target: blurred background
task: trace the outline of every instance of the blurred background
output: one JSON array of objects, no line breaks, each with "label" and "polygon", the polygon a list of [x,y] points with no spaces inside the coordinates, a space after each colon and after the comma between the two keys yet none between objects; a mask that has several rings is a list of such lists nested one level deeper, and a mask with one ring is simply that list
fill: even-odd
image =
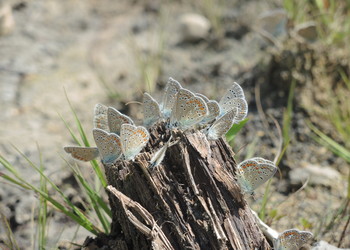
[{"label": "blurred background", "polygon": [[[316,240],[324,240],[337,247],[350,247],[349,209],[350,191],[350,55],[350,3],[346,0],[316,0],[308,1],[286,0],[256,1],[226,0],[166,1],[136,0],[132,1],[92,0],[1,0],[0,5],[0,159],[0,186],[0,244],[11,248],[36,249],[42,244],[49,248],[69,249],[77,247],[69,243],[82,244],[87,236],[93,236],[93,230],[85,229],[50,203],[43,202],[39,195],[21,181],[14,183],[16,174],[64,205],[65,199],[85,213],[100,232],[109,232],[90,211],[88,199],[81,192],[81,186],[69,165],[74,165],[107,203],[102,186],[90,164],[74,161],[63,152],[63,146],[76,144],[66,125],[70,126],[72,134],[79,135],[80,130],[72,108],[85,131],[87,140],[93,142],[91,133],[94,105],[98,103],[114,107],[133,118],[137,124],[142,124],[142,107],[133,101],[142,101],[142,92],[148,92],[160,102],[167,78],[173,77],[184,87],[218,101],[235,80],[244,90],[249,107],[248,120],[234,138],[230,138],[237,163],[255,155],[277,162],[280,170],[269,184],[258,190],[255,198],[248,202],[265,222],[280,232],[290,228],[312,231]],[[65,196],[60,196],[52,185],[44,185],[40,172],[46,175]],[[34,164],[40,171],[33,169]]]}]

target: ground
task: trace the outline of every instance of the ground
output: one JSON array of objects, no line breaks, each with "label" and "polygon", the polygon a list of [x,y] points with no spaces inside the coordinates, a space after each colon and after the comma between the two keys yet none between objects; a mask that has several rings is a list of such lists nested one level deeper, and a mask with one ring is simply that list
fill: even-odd
[{"label": "ground", "polygon": [[[146,90],[159,101],[168,76],[181,82],[184,87],[218,100],[233,81],[240,83],[244,89],[249,106],[249,121],[235,139],[234,146],[237,162],[252,156],[259,156],[272,160],[278,152],[278,129],[274,124],[272,117],[281,124],[286,107],[290,85],[291,67],[298,69],[298,63],[302,65],[298,73],[308,78],[307,55],[313,48],[298,47],[297,42],[281,40],[285,47],[278,50],[255,29],[259,14],[282,6],[281,2],[234,1],[221,10],[219,17],[222,22],[221,30],[213,28],[204,39],[194,42],[184,42],[180,26],[181,15],[192,12],[205,15],[205,7],[199,3],[191,5],[175,0],[163,5],[160,1],[79,1],[30,1],[8,0],[0,3],[12,7],[15,24],[11,32],[0,37],[0,102],[2,109],[0,135],[0,154],[15,166],[23,177],[37,184],[40,176],[31,169],[26,161],[13,147],[17,148],[38,165],[41,155],[46,174],[71,197],[79,196],[79,191],[65,160],[75,162],[63,152],[63,146],[74,144],[61,116],[77,131],[67,98],[71,102],[86,131],[91,131],[94,105],[100,103],[113,106],[132,117],[139,124],[142,118],[140,105],[136,103],[125,104],[131,101],[141,101],[141,94]],[[266,212],[277,211],[276,219],[267,218],[272,227],[279,231],[291,228],[306,229],[314,233],[317,239],[337,244],[345,224],[345,219],[329,230],[324,230],[324,225],[345,198],[347,186],[346,177],[349,165],[312,139],[306,120],[329,132],[333,129],[329,124],[306,108],[310,105],[317,107],[316,100],[322,99],[322,88],[304,80],[296,85],[291,126],[291,141],[279,166],[282,171],[274,179]],[[21,248],[31,248],[36,225],[34,216],[38,202],[36,195],[1,180],[0,199],[0,210],[7,218]],[[73,238],[78,226],[61,214],[53,212],[49,221],[48,246],[62,245],[70,240],[81,244],[89,233],[80,228]],[[260,188],[250,203],[257,212],[261,206],[264,188]],[[305,188],[295,193],[306,181],[305,172],[313,166],[315,170]],[[326,51],[311,56],[314,60],[311,68],[328,55]],[[94,175],[89,164],[77,163],[87,175]],[[6,230],[0,226],[0,242],[6,239]],[[340,246],[350,248],[350,238],[345,238]],[[154,74],[157,85],[151,85]],[[266,116],[258,110],[261,104]],[[87,133],[91,143],[93,134]],[[296,50],[304,53],[288,53]],[[260,90],[260,98],[257,94],[258,85]],[[293,60],[289,57],[302,58]]]}]

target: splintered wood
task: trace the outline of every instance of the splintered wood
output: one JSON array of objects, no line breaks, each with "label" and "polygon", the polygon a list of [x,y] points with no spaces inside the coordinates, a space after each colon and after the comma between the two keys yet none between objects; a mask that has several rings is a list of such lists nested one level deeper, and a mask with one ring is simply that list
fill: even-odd
[{"label": "splintered wood", "polygon": [[[259,229],[235,179],[235,171],[236,165],[231,148],[223,139],[208,141],[203,133],[199,131],[169,131],[163,123],[150,129],[150,140],[144,151],[136,157],[134,161],[119,161],[113,165],[104,165],[109,186],[107,186],[113,217],[110,235],[99,238],[112,249],[123,246],[128,246],[122,249],[263,249],[270,249],[269,245]],[[171,135],[172,132],[172,142],[168,147],[163,160],[157,167],[149,168],[152,156],[167,142]]]}]

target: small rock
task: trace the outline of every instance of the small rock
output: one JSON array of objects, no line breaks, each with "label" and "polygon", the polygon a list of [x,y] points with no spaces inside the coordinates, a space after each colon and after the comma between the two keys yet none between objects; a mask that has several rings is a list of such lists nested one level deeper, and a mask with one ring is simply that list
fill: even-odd
[{"label": "small rock", "polygon": [[23,224],[31,220],[33,215],[32,213],[32,209],[37,203],[38,205],[38,200],[35,198],[33,194],[29,194],[31,195],[27,195],[26,198],[21,198],[17,204],[15,206],[15,218],[17,223],[19,224]]},{"label": "small rock", "polygon": [[[313,250],[337,250],[341,248],[338,248],[329,244],[328,243],[324,241],[319,241],[321,242],[317,242],[315,246],[310,249]],[[348,247],[347,249],[349,249]]]},{"label": "small rock", "polygon": [[10,5],[4,4],[6,5],[0,6],[0,36],[2,36],[10,33],[14,28],[15,24],[12,12],[12,9]]},{"label": "small rock", "polygon": [[195,42],[204,39],[208,37],[211,25],[208,19],[198,14],[192,13],[188,14],[186,14],[181,16],[179,21],[180,25],[180,30],[182,34],[182,40],[186,42]]},{"label": "small rock", "polygon": [[309,183],[313,185],[320,185],[328,187],[330,187],[337,183],[341,180],[341,174],[333,168],[329,167],[315,165],[307,164],[303,164],[306,166],[299,168],[293,169],[289,174],[291,184],[295,185],[304,184],[308,177],[309,179]]}]

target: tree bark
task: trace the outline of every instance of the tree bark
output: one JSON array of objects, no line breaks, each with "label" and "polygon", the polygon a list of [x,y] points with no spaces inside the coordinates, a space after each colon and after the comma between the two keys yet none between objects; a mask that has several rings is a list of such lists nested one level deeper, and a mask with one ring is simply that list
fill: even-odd
[{"label": "tree bark", "polygon": [[152,156],[170,137],[171,132],[163,123],[152,127],[150,133],[150,140],[144,151],[138,155],[134,161],[119,161],[113,165],[104,165],[108,184],[107,190],[113,216],[110,235],[102,235],[86,243],[86,249],[95,249],[91,246],[112,249],[270,249],[269,245],[259,229],[235,179],[235,170],[236,166],[230,146],[222,139],[209,142],[201,131],[173,131],[172,141],[179,141],[167,149],[165,157],[161,164],[153,169],[149,169],[149,162]]}]

